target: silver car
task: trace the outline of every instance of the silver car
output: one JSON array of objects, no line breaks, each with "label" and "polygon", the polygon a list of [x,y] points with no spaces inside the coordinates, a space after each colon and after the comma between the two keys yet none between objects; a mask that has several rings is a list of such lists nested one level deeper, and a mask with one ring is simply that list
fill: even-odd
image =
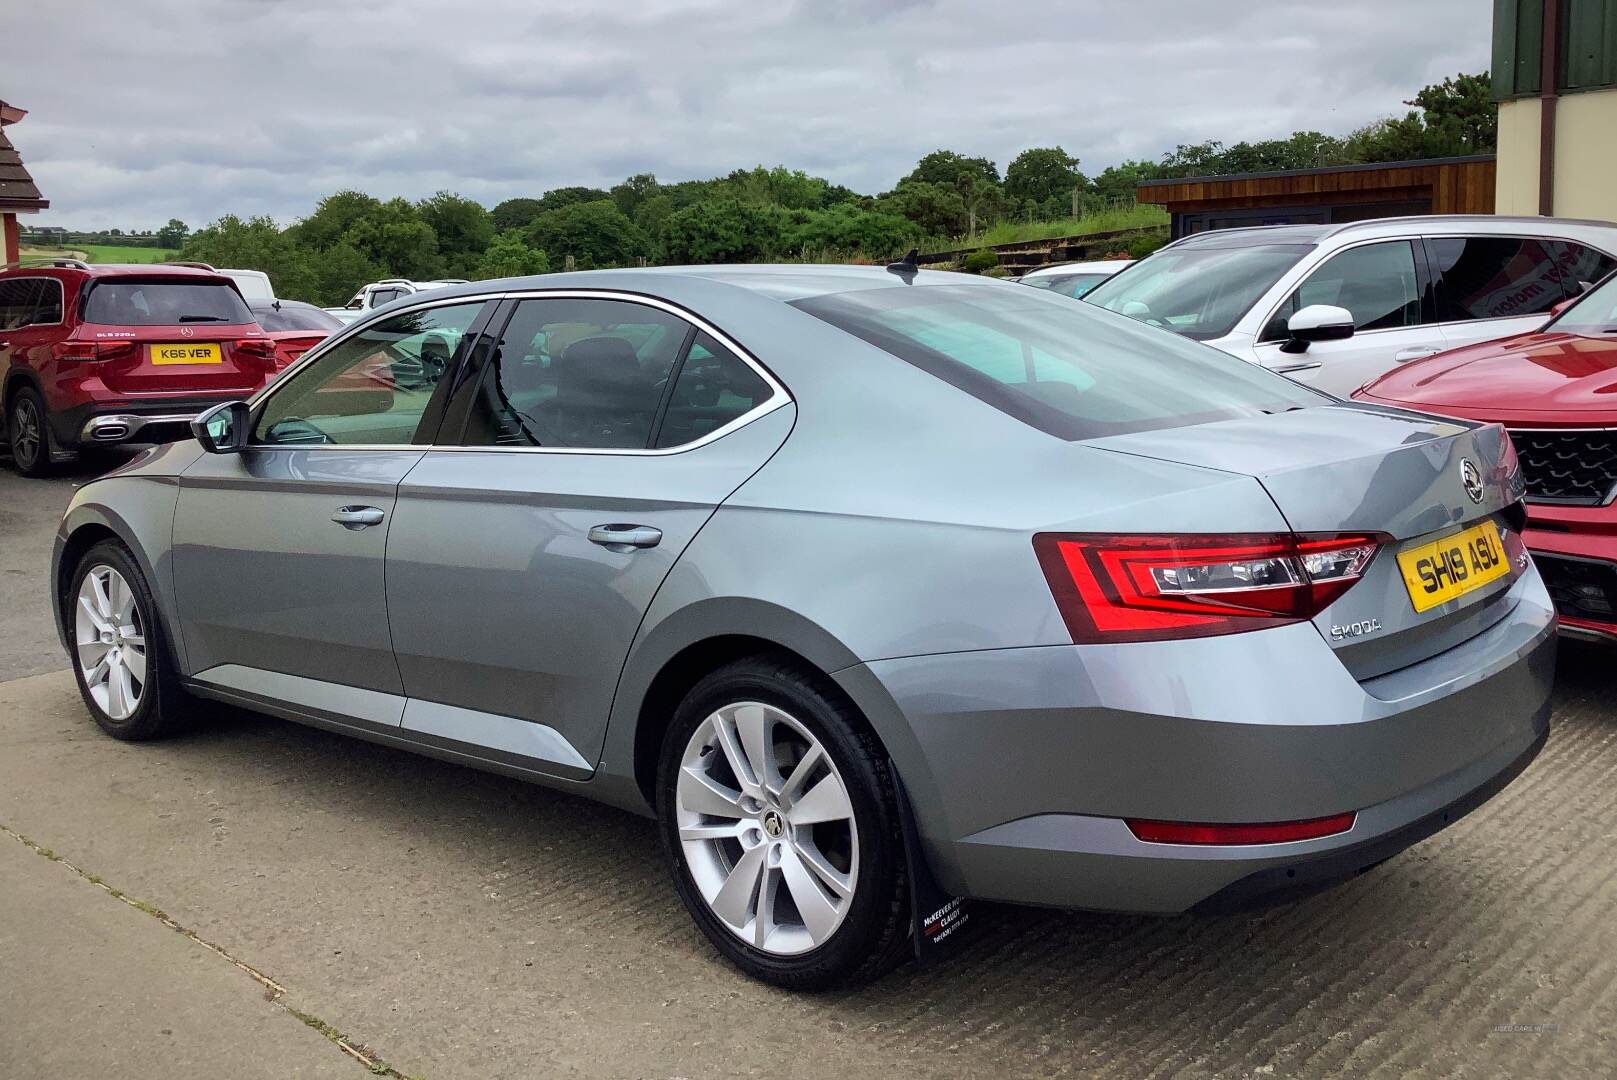
[{"label": "silver car", "polygon": [[1507,783],[1544,743],[1555,643],[1552,604],[1521,542],[1521,479],[1502,429],[1341,402],[1206,347],[1039,289],[912,268],[753,267],[594,272],[476,283],[401,300],[336,334],[249,402],[219,406],[195,422],[196,440],[161,447],[78,491],[60,526],[52,581],[61,631],[91,715],[113,737],[142,740],[174,730],[208,698],[576,792],[654,817],[680,897],[716,947],[752,975],[798,989],[868,978],[960,924],[951,896],[1158,914],[1239,905],[1349,877],[1453,821]]}]

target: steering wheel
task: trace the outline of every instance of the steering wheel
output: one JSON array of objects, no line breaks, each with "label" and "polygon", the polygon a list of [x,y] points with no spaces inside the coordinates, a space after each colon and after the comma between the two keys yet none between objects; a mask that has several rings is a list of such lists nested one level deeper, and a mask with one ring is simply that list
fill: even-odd
[{"label": "steering wheel", "polygon": [[289,416],[276,422],[265,433],[269,441],[274,445],[303,444],[334,444],[335,440],[316,425],[303,418]]}]

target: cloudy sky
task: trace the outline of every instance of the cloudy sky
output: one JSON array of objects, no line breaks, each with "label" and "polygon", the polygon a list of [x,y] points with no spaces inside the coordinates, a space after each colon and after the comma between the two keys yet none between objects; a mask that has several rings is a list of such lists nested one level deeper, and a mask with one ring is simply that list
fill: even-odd
[{"label": "cloudy sky", "polygon": [[32,222],[77,227],[151,228],[177,216],[195,228],[225,213],[267,214],[286,224],[308,213],[321,195],[344,188],[416,198],[446,188],[492,204],[564,185],[608,186],[633,172],[652,171],[663,181],[714,176],[742,166],[788,164],[871,193],[889,188],[923,153],[941,146],[1004,163],[1026,146],[1061,144],[1090,172],[1131,157],[1155,157],[1183,141],[1261,139],[1307,127],[1337,134],[1401,109],[1400,100],[1445,75],[1487,67],[1492,5],[1486,0],[880,0],[616,0],[366,0],[33,0],[9,12],[0,98],[31,112],[9,131],[53,208]]}]

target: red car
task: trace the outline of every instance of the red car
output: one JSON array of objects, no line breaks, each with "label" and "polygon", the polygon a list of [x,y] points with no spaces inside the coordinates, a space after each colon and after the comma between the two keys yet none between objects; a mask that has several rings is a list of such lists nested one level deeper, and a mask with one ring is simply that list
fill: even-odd
[{"label": "red car", "polygon": [[319,307],[299,301],[281,299],[255,298],[248,302],[256,321],[276,344],[278,366],[284,368],[346,324]]},{"label": "red car", "polygon": [[259,326],[230,278],[205,270],[171,265],[93,266],[67,259],[47,265],[0,270],[0,411],[15,468],[26,476],[41,476],[87,447],[147,441],[184,434],[189,420],[213,403],[250,396],[278,372],[276,345]]},{"label": "red car", "polygon": [[1504,424],[1513,438],[1525,482],[1529,516],[1525,539],[1554,599],[1565,633],[1617,642],[1617,393],[1617,274],[1612,274],[1537,331],[1446,352],[1405,365],[1364,385],[1353,396],[1363,401]]}]

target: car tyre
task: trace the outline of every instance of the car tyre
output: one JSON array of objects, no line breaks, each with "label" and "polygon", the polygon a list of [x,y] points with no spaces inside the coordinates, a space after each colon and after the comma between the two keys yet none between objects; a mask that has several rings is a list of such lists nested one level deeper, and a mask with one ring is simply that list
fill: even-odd
[{"label": "car tyre", "polygon": [[852,703],[827,678],[786,659],[750,658],[730,664],[704,677],[681,701],[665,734],[658,771],[657,804],[663,851],[682,902],[711,943],[742,970],[758,980],[792,990],[817,990],[874,980],[900,962],[909,950],[909,886],[897,793],[888,758]]},{"label": "car tyre", "polygon": [[193,699],[185,692],[149,584],[129,550],[117,540],[103,540],[86,551],[75,568],[64,614],[76,682],[86,705],[98,725],[110,736],[127,741],[142,741],[161,737],[182,729],[191,718]]},{"label": "car tyre", "polygon": [[52,462],[47,408],[40,394],[30,386],[18,387],[11,396],[6,412],[6,429],[14,466],[21,475],[34,478],[50,476]]}]

